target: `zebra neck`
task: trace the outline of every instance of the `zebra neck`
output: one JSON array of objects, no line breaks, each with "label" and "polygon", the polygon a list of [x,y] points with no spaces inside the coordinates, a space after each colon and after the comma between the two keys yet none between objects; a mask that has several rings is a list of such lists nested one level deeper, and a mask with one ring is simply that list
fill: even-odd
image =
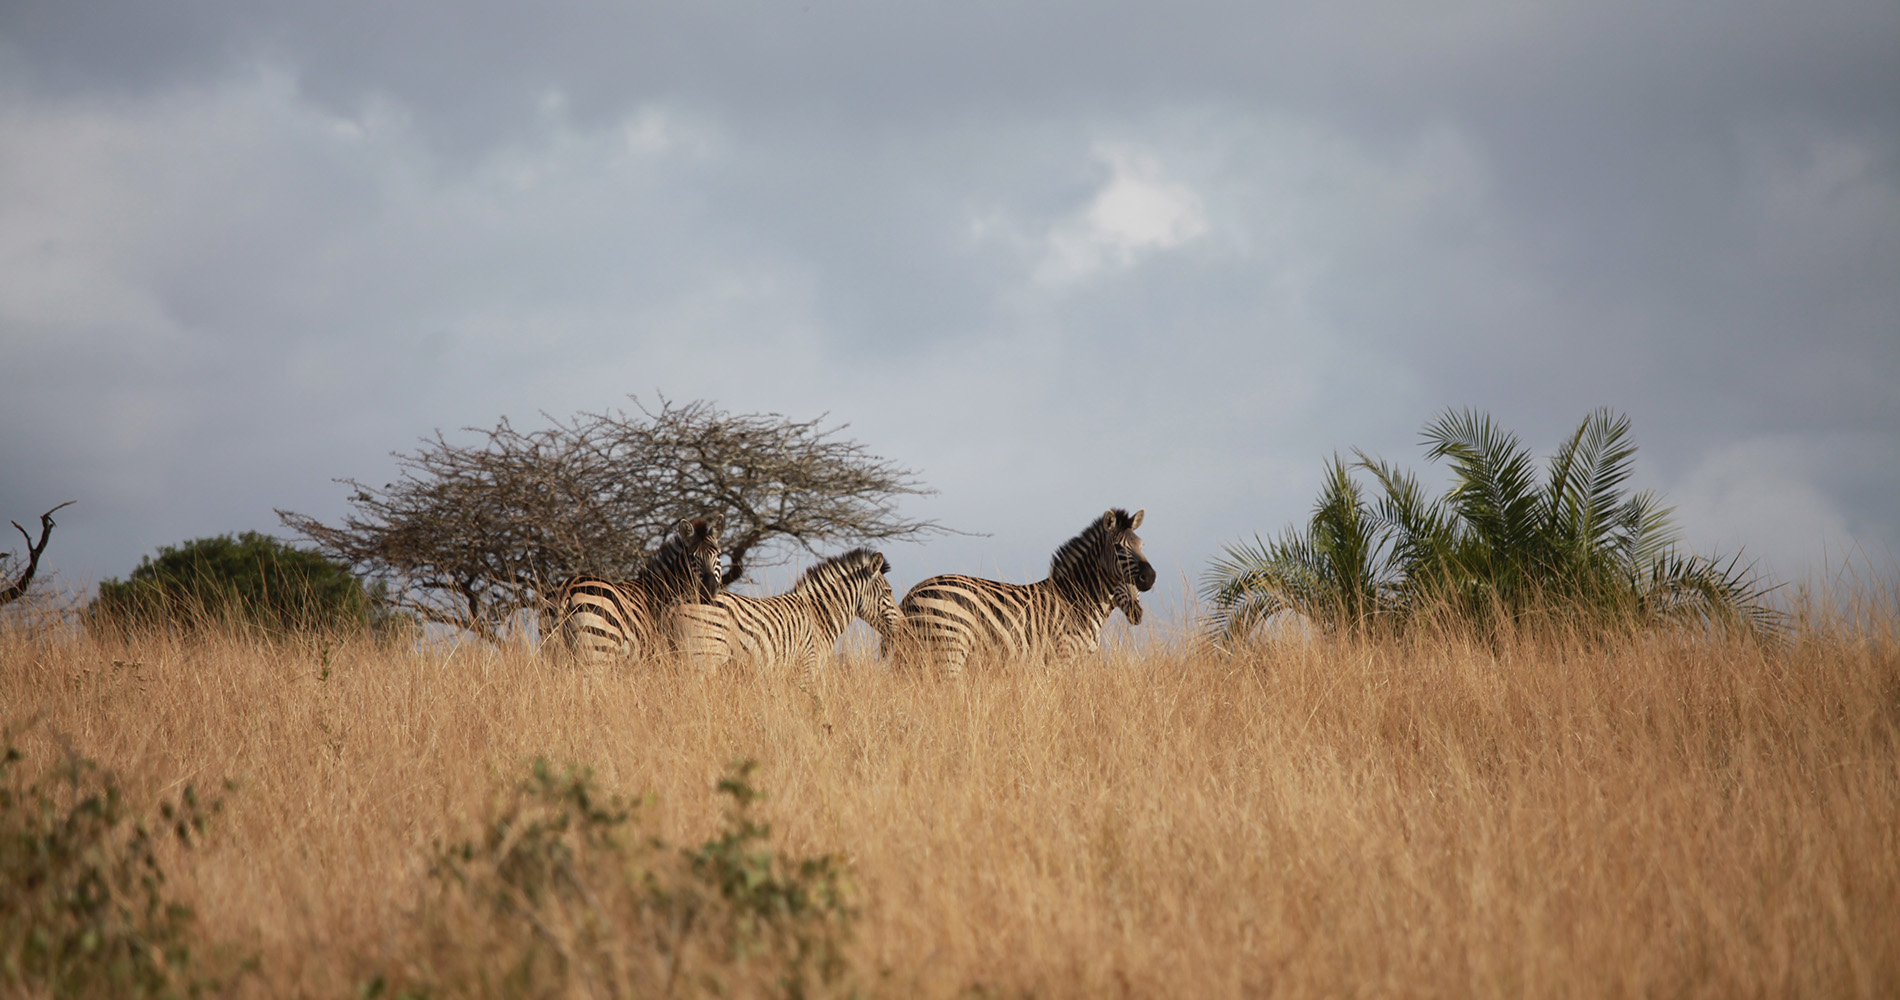
[{"label": "zebra neck", "polygon": [[1061,579],[1053,577],[1043,582],[1055,595],[1078,631],[1098,632],[1116,608],[1106,586],[1090,588],[1083,585],[1086,581],[1073,578]]},{"label": "zebra neck", "polygon": [[1065,602],[1077,611],[1098,616],[1104,620],[1114,610],[1113,585],[1098,575],[1088,574],[1050,578],[1049,582]]},{"label": "zebra neck", "polygon": [[852,616],[847,607],[816,599],[816,595],[807,594],[800,597],[810,619],[820,632],[834,639],[845,631]]}]

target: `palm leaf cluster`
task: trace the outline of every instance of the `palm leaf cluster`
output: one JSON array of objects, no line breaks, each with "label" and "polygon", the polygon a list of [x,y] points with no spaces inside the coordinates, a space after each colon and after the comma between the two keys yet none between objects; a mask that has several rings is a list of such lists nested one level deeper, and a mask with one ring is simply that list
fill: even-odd
[{"label": "palm leaf cluster", "polygon": [[[1421,436],[1429,459],[1447,462],[1453,481],[1443,495],[1432,496],[1413,474],[1355,450],[1353,461],[1331,458],[1313,515],[1303,528],[1289,528],[1276,539],[1229,546],[1204,577],[1202,593],[1212,609],[1212,628],[1224,639],[1238,638],[1277,616],[1290,613],[1329,631],[1408,626],[1436,615],[1483,628],[1541,613],[1587,623],[1691,621],[1774,631],[1778,620],[1764,589],[1737,557],[1724,560],[1691,555],[1679,550],[1670,510],[1653,491],[1626,492],[1636,447],[1627,417],[1602,408],[1590,414],[1553,454],[1542,471],[1517,438],[1477,411],[1448,411],[1426,426]],[[1354,473],[1365,472],[1376,486],[1370,497]]]}]

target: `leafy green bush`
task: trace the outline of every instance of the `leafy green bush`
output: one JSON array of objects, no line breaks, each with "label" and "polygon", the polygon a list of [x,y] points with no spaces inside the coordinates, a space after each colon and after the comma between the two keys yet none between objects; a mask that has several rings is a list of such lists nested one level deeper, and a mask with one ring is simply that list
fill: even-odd
[{"label": "leafy green bush", "polygon": [[316,628],[361,628],[389,623],[377,597],[348,568],[312,551],[295,548],[264,534],[248,532],[189,541],[177,547],[160,547],[157,558],[144,557],[128,581],[106,580],[89,608],[94,620],[121,626],[251,624],[285,632]]},{"label": "leafy green bush", "polygon": [[156,829],[130,816],[119,785],[92,762],[72,754],[30,783],[20,773],[21,752],[9,745],[0,756],[0,987],[0,994],[66,997],[188,997],[218,988],[219,983],[205,972],[192,947],[195,919],[192,909],[169,898],[157,851],[166,839],[190,846],[219,804],[202,802],[189,785],[177,803],[161,802]]},{"label": "leafy green bush", "polygon": [[[1550,459],[1541,484],[1534,460],[1515,437],[1473,411],[1447,411],[1423,430],[1428,458],[1449,460],[1454,481],[1443,497],[1429,497],[1415,476],[1357,451],[1350,465],[1334,457],[1310,522],[1275,539],[1231,546],[1203,578],[1203,595],[1213,608],[1212,625],[1222,639],[1236,638],[1276,615],[1291,612],[1327,630],[1406,626],[1440,618],[1483,628],[1542,614],[1589,626],[1699,620],[1774,632],[1780,622],[1762,587],[1738,558],[1707,558],[1679,552],[1668,509],[1653,492],[1624,493],[1635,450],[1627,417],[1603,409],[1590,414]],[[1369,472],[1381,492],[1370,502],[1351,473]]]},{"label": "leafy green bush", "polygon": [[721,834],[693,849],[675,849],[635,828],[636,807],[618,798],[601,799],[585,769],[557,772],[536,759],[530,779],[516,786],[476,837],[437,849],[430,871],[436,889],[423,908],[422,941],[402,971],[374,979],[361,990],[365,997],[438,995],[464,997],[770,996],[797,998],[841,992],[847,971],[844,952],[854,917],[839,861],[830,855],[794,859],[766,848],[771,830],[752,816],[752,805],[764,796],[750,784],[753,762],[737,763],[717,786],[732,802]]}]

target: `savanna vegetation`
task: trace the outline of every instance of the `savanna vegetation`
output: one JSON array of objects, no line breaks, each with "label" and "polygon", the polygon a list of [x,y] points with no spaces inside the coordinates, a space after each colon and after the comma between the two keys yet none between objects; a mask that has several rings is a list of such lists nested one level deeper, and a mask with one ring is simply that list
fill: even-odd
[{"label": "savanna vegetation", "polygon": [[[1366,456],[1333,462],[1310,524],[1228,552],[1207,578],[1213,626],[1112,628],[1102,656],[1071,664],[977,662],[955,683],[889,669],[867,644],[848,646],[813,677],[686,669],[671,661],[574,665],[493,627],[397,632],[357,613],[369,595],[341,563],[304,551],[291,564],[329,568],[301,584],[234,582],[287,545],[239,537],[163,551],[86,615],[23,600],[0,619],[0,995],[12,997],[1141,997],[1900,996],[1900,593],[1887,577],[1769,598],[1742,565],[1678,551],[1659,497],[1625,492],[1633,450],[1627,420],[1594,413],[1539,471],[1519,443],[1480,415],[1450,412],[1426,429],[1429,456],[1450,460],[1452,487],[1435,499],[1410,475]],[[600,428],[728,422],[718,411],[668,410],[501,442],[464,454],[421,452],[404,484],[360,495],[365,518],[344,527],[373,542],[400,520],[522,458],[580,462]],[[502,607],[537,587],[529,560],[491,581]],[[751,429],[865,456],[811,428],[767,421]],[[333,592],[332,614],[274,600]],[[411,578],[412,610],[446,593]],[[850,503],[908,488],[900,476]],[[548,551],[512,535],[507,552]]]},{"label": "savanna vegetation", "polygon": [[[1112,637],[1105,657],[1065,669],[990,663],[952,684],[889,672],[866,650],[851,650],[810,683],[737,672],[704,677],[663,664],[573,668],[514,645],[395,645],[367,633],[309,633],[290,643],[251,630],[96,632],[14,622],[0,633],[0,693],[11,747],[0,871],[0,994],[25,996],[216,995],[259,996],[1566,996],[1893,996],[1900,985],[1900,624],[1894,592],[1870,585],[1845,603],[1797,602],[1783,638],[1672,628],[1601,635],[1548,619],[1475,633],[1266,631],[1224,653],[1185,639]],[[74,954],[123,957],[117,971],[70,978]],[[47,855],[68,858],[64,886],[50,888]]]}]

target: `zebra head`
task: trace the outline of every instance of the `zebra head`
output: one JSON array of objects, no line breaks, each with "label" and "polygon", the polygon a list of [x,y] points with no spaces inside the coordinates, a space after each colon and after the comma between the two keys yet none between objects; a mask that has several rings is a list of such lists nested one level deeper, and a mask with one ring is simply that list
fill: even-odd
[{"label": "zebra head", "polygon": [[880,637],[881,649],[898,635],[903,619],[887,575],[891,569],[889,562],[880,552],[871,554],[876,561],[876,572],[870,575],[866,586],[861,589],[858,616],[869,624]]},{"label": "zebra head", "polygon": [[817,565],[808,570],[795,589],[826,594],[819,599],[842,612],[845,625],[851,616],[863,620],[880,636],[882,649],[892,640],[903,619],[886,574],[890,571],[890,563],[880,552],[865,548],[858,548]]},{"label": "zebra head", "polygon": [[1142,522],[1145,510],[1131,515],[1122,508],[1111,508],[1079,535],[1063,545],[1052,560],[1051,577],[1073,600],[1088,602],[1106,601],[1114,608],[1122,610],[1131,624],[1140,624],[1143,612],[1138,593],[1151,589],[1156,579],[1156,572],[1143,554],[1141,539],[1133,532]]},{"label": "zebra head", "polygon": [[1115,508],[1105,512],[1102,524],[1111,544],[1114,568],[1111,578],[1116,584],[1113,590],[1115,605],[1121,609],[1131,624],[1140,624],[1143,613],[1138,593],[1151,590],[1157,578],[1156,571],[1143,552],[1142,541],[1135,531],[1145,518],[1145,508],[1130,515],[1123,509]]},{"label": "zebra head", "polygon": [[651,581],[667,598],[666,603],[711,603],[722,589],[719,522],[703,517],[681,518],[675,529],[652,558],[642,576]]}]

